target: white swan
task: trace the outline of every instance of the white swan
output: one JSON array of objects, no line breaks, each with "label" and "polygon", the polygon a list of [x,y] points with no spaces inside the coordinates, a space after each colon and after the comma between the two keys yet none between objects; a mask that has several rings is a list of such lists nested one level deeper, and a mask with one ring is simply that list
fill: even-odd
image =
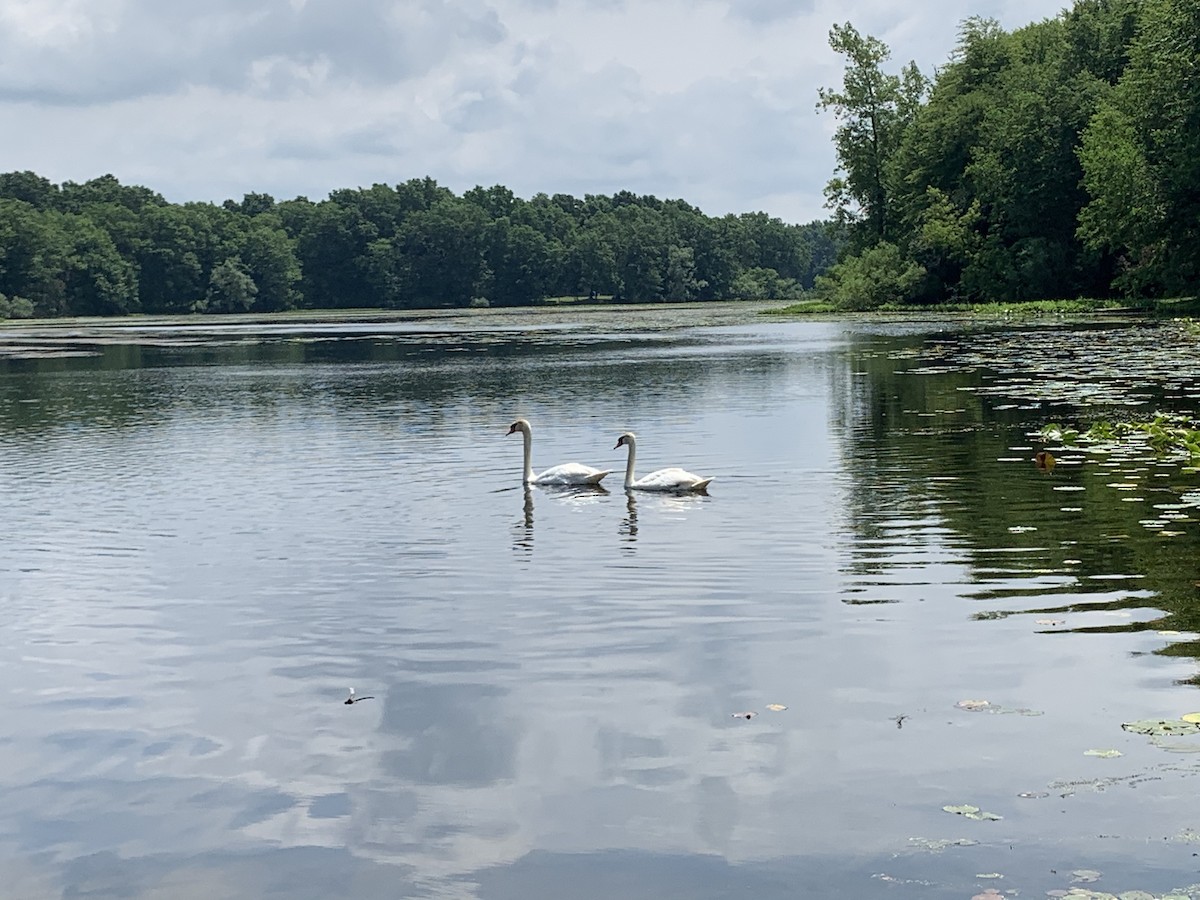
[{"label": "white swan", "polygon": [[510,425],[508,435],[518,432],[522,433],[524,448],[524,460],[523,483],[548,486],[571,486],[598,485],[605,476],[613,470],[601,470],[577,463],[568,463],[555,466],[534,476],[531,460],[531,452],[532,436],[530,423],[525,419],[519,418]]},{"label": "white swan", "polygon": [[628,457],[624,484],[625,490],[641,490],[667,492],[706,492],[709,484],[713,479],[700,476],[677,467],[666,468],[655,471],[639,479],[635,479],[636,436],[628,431],[620,436],[614,449],[617,449],[623,445],[628,446]]}]

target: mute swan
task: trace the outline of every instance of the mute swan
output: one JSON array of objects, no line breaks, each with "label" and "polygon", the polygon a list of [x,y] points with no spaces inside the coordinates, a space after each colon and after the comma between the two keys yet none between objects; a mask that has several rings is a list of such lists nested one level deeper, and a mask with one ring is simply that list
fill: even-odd
[{"label": "mute swan", "polygon": [[588,485],[599,485],[601,481],[612,470],[600,470],[577,463],[568,463],[555,466],[535,476],[533,472],[531,460],[531,448],[532,438],[530,422],[521,418],[513,422],[507,434],[519,432],[523,435],[524,451],[524,466],[523,483],[549,486]]},{"label": "mute swan", "polygon": [[705,492],[712,479],[699,476],[678,467],[664,468],[651,473],[639,479],[635,479],[634,473],[636,457],[636,436],[630,432],[620,435],[614,450],[624,445],[629,447],[624,484],[626,491],[631,489],[666,492],[684,492],[688,491]]}]

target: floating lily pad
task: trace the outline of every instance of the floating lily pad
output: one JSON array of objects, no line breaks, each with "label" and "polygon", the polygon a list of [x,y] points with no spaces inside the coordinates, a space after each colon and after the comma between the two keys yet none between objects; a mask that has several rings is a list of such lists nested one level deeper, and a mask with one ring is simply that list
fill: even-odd
[{"label": "floating lily pad", "polygon": [[980,808],[972,805],[966,805],[954,806],[948,805],[943,807],[943,810],[950,813],[963,816],[970,819],[984,821],[1001,821],[1003,817],[997,814],[982,811]]},{"label": "floating lily pad", "polygon": [[1042,792],[1021,792],[1016,795],[1020,798],[1027,799],[1042,799],[1050,796],[1049,792]]},{"label": "floating lily pad", "polygon": [[773,703],[766,706],[766,709],[777,712],[786,710],[788,707],[782,704]]},{"label": "floating lily pad", "polygon": [[986,700],[973,700],[969,699],[959,701],[954,705],[958,708],[971,711],[975,711],[985,709],[991,706],[990,702]]},{"label": "floating lily pad", "polygon": [[1170,735],[1175,736],[1195,734],[1200,731],[1200,722],[1196,722],[1181,720],[1145,719],[1121,724],[1122,729],[1134,733],[1148,735]]},{"label": "floating lily pad", "polygon": [[977,846],[979,842],[971,839],[945,839],[935,840],[920,838],[909,838],[909,843],[913,848],[935,853],[940,852],[945,849],[956,846],[960,847]]},{"label": "floating lily pad", "polygon": [[1200,725],[1200,712],[1194,712],[1192,713],[1188,713],[1181,716],[1181,720],[1188,723]]},{"label": "floating lily pad", "polygon": [[1120,757],[1123,755],[1120,751],[1113,749],[1107,749],[1103,750],[1097,749],[1090,749],[1084,752],[1085,756],[1104,758],[1115,758]]},{"label": "floating lily pad", "polygon": [[1101,879],[1102,875],[1101,872],[1094,870],[1081,869],[1072,871],[1072,883],[1093,883]]}]

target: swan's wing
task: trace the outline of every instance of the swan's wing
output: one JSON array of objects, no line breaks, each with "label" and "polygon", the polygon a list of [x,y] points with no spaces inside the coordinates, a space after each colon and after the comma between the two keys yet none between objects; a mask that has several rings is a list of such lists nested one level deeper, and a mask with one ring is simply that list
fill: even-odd
[{"label": "swan's wing", "polygon": [[533,479],[533,483],[545,485],[577,485],[598,484],[612,470],[601,470],[577,463],[567,463],[550,468],[539,474]]},{"label": "swan's wing", "polygon": [[677,467],[671,467],[658,470],[636,480],[632,487],[643,490],[672,491],[704,490],[712,479],[697,475]]}]

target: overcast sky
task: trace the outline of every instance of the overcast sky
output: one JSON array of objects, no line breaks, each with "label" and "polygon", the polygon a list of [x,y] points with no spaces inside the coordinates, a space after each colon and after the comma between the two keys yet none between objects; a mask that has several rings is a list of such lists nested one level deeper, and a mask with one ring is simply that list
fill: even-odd
[{"label": "overcast sky", "polygon": [[30,169],[54,181],[83,181],[104,173],[157,190],[172,201],[237,199],[249,191],[321,199],[334,189],[431,176],[458,193],[477,184],[504,184],[524,198],[538,192],[609,193],[624,189],[687,200],[711,215],[762,210],[796,223],[824,216],[822,189],[833,171],[832,116],[814,111],[818,86],[839,87],[843,62],[827,46],[830,25],[847,20],[892,48],[894,69],[913,58],[927,75],[946,61],[964,17],[992,16],[1008,30],[1058,14],[1068,0],[948,0],[921,4],[858,0],[230,0],[0,0],[0,171]]}]

